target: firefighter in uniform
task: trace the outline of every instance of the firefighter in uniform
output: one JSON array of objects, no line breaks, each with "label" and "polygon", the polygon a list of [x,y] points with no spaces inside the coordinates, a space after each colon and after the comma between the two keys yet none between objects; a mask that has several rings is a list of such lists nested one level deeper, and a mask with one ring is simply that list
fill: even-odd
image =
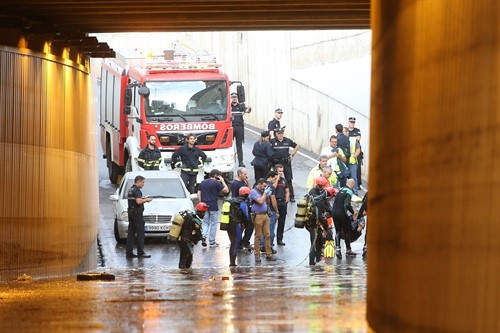
[{"label": "firefighter in uniform", "polygon": [[251,191],[249,187],[243,185],[238,191],[238,197],[231,199],[231,205],[236,205],[237,208],[234,215],[230,214],[230,218],[228,230],[227,230],[230,241],[229,255],[230,257],[230,266],[237,266],[236,261],[238,249],[242,240],[242,233],[246,226],[249,225],[251,219],[250,216],[248,201],[248,196]]},{"label": "firefighter in uniform", "polygon": [[[144,253],[145,223],[143,215],[144,207],[144,203],[151,202],[152,198],[144,198],[142,194],[141,189],[144,185],[145,178],[139,175],[134,178],[134,183],[128,191],[127,195],[128,203],[128,216],[129,218],[128,231],[126,243],[126,258],[133,258],[139,257],[144,258],[150,258],[151,256]],[[137,249],[137,254],[133,253],[134,242],[136,243]]]},{"label": "firefighter in uniform", "polygon": [[279,108],[275,110],[275,114],[273,119],[268,123],[268,130],[270,134],[271,138],[271,139],[276,137],[276,132],[275,134],[276,129],[282,128],[280,122],[283,112],[281,108]]},{"label": "firefighter in uniform", "polygon": [[202,238],[201,228],[202,224],[202,220],[206,211],[209,209],[206,203],[201,202],[196,205],[196,213],[187,214],[184,219],[180,233],[178,243],[180,250],[179,268],[191,268],[193,257],[193,253],[194,247]]},{"label": "firefighter in uniform", "polygon": [[207,158],[206,154],[199,148],[195,146],[196,137],[193,133],[187,134],[186,144],[184,145],[172,155],[172,159],[171,166],[173,170],[176,167],[181,167],[181,177],[186,187],[191,194],[195,193],[196,178],[200,167],[204,163]]},{"label": "firefighter in uniform", "polygon": [[315,186],[308,192],[313,202],[313,208],[312,215],[306,227],[306,228],[310,234],[310,239],[311,245],[309,253],[309,264],[314,265],[321,260],[321,253],[326,235],[328,233],[332,232],[329,227],[325,217],[325,213],[332,214],[329,203],[327,202],[328,196],[326,189],[329,185],[329,181],[325,178],[320,176],[315,181]]},{"label": "firefighter in uniform", "polygon": [[[274,165],[279,164],[283,165],[285,178],[287,181],[290,193],[290,202],[295,202],[294,196],[294,192],[292,182],[293,177],[292,170],[291,162],[294,156],[297,152],[299,148],[299,145],[295,143],[295,142],[288,138],[284,137],[284,129],[279,127],[276,131],[276,138],[270,140],[271,146],[273,150],[273,154],[272,163]],[[290,153],[289,149],[291,148],[294,150]]]},{"label": "firefighter in uniform", "polygon": [[156,147],[155,142],[156,144],[156,139],[155,135],[149,135],[148,140],[148,144],[140,153],[137,159],[137,164],[145,170],[159,170],[160,165],[162,159],[160,150]]},{"label": "firefighter in uniform", "polygon": [[231,97],[231,108],[232,116],[233,138],[235,139],[238,159],[239,167],[245,167],[243,160],[243,153],[242,144],[244,141],[244,119],[243,117],[245,113],[251,113],[251,107],[246,108],[244,104],[239,103],[237,94],[232,92]]}]

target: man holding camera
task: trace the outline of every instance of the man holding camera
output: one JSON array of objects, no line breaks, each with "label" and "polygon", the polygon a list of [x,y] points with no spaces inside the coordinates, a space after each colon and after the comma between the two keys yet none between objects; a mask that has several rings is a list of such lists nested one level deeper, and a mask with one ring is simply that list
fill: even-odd
[{"label": "man holding camera", "polygon": [[271,195],[272,189],[268,186],[265,178],[261,178],[256,181],[255,188],[250,193],[249,199],[252,204],[251,209],[253,222],[254,222],[255,233],[254,238],[254,245],[255,261],[256,263],[261,262],[260,253],[260,240],[262,233],[264,236],[264,244],[267,261],[276,261],[276,258],[272,254],[270,239],[270,220],[268,212],[267,198]]}]

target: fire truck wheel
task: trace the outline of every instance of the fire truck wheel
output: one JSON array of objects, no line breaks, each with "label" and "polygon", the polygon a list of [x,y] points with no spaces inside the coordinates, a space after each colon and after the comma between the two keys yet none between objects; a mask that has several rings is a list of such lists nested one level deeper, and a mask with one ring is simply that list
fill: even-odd
[{"label": "fire truck wheel", "polygon": [[119,177],[121,174],[121,169],[116,163],[112,162],[111,163],[111,168],[108,169],[109,177],[110,181],[114,184],[117,184]]}]

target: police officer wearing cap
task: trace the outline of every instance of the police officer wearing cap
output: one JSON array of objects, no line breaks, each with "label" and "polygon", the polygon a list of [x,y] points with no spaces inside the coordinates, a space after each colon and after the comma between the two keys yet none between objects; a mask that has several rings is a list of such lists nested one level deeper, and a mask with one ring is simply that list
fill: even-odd
[{"label": "police officer wearing cap", "polygon": [[239,167],[245,167],[243,160],[243,153],[242,144],[244,141],[244,119],[243,117],[245,113],[251,113],[251,107],[246,108],[244,104],[239,103],[238,97],[236,93],[231,93],[231,108],[232,116],[233,138],[236,142],[236,145]]},{"label": "police officer wearing cap", "polygon": [[282,128],[280,122],[283,112],[281,108],[279,108],[275,110],[275,114],[273,119],[268,123],[268,130],[270,134],[271,139],[276,137],[275,134],[276,129]]},{"label": "police officer wearing cap", "polygon": [[[292,140],[288,138],[284,137],[284,128],[279,128],[275,130],[276,134],[276,138],[270,140],[271,146],[273,150],[273,156],[272,161],[273,165],[280,164],[284,166],[284,174],[287,181],[290,193],[290,202],[295,202],[294,195],[294,191],[292,183],[293,176],[291,162],[294,156],[297,152],[300,146]],[[294,149],[290,154],[290,148]]]}]

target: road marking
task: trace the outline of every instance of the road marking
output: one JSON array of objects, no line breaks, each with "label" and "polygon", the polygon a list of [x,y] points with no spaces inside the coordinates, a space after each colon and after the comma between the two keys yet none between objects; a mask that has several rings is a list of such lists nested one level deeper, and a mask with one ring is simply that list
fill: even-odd
[{"label": "road marking", "polygon": [[[318,163],[318,159],[315,159],[299,151],[297,151],[297,153],[306,158],[316,163]],[[249,128],[245,127],[245,131],[246,130],[250,132],[259,136],[260,138],[260,133]]]}]

